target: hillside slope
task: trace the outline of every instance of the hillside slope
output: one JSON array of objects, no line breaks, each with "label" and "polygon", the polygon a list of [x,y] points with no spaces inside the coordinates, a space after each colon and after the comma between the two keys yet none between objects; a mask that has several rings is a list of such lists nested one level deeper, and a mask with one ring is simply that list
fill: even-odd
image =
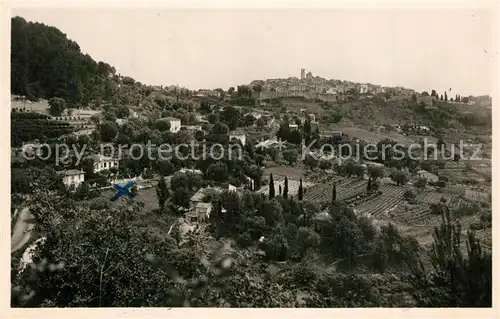
[{"label": "hillside slope", "polygon": [[94,61],[89,55],[82,53],[77,43],[67,38],[65,34],[56,28],[39,23],[28,22],[20,17],[13,17],[12,21],[11,38],[11,89],[13,94],[24,95],[30,99],[60,97],[71,103],[77,104],[81,103],[86,104],[90,99],[100,98],[107,100],[113,95],[116,85],[114,77],[115,69],[107,63]]}]

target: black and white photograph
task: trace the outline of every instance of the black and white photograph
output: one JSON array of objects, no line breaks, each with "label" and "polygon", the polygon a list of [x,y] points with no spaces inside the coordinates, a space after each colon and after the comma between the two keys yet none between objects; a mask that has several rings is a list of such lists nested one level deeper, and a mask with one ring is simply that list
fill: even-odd
[{"label": "black and white photograph", "polygon": [[468,6],[371,7],[285,8],[140,6],[12,6],[9,17],[10,78],[1,84],[10,87],[10,124],[4,117],[2,125],[10,127],[10,188],[10,308],[18,308],[478,308],[492,308],[492,219],[493,97],[499,54],[494,38],[498,6],[472,3]]}]

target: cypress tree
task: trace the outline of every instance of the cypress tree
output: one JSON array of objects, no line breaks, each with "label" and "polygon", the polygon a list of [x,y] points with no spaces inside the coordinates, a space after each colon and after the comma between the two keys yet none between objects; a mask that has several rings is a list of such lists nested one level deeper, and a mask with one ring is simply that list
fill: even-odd
[{"label": "cypress tree", "polygon": [[282,188],[280,184],[279,186],[279,194],[281,197],[282,193]]},{"label": "cypress tree", "polygon": [[273,177],[272,173],[270,174],[269,185],[269,199],[271,199],[275,197],[275,191]]},{"label": "cypress tree", "polygon": [[305,141],[309,141],[311,136],[312,130],[311,123],[309,119],[306,119],[306,120],[303,127],[304,137],[307,140]]},{"label": "cypress tree", "polygon": [[261,185],[261,176],[259,173],[254,180],[254,190],[259,190]]},{"label": "cypress tree", "polygon": [[284,187],[283,194],[283,198],[286,199],[288,198],[288,180],[286,176],[285,175]]},{"label": "cypress tree", "polygon": [[446,91],[444,93],[444,101],[447,102],[448,101],[448,97]]},{"label": "cypress tree", "polygon": [[300,202],[303,198],[303,190],[302,179],[300,179],[300,182],[298,192],[298,199]]},{"label": "cypress tree", "polygon": [[163,176],[161,176],[157,186],[156,188],[156,192],[158,200],[160,211],[162,211],[169,196],[169,192],[165,181]]},{"label": "cypress tree", "polygon": [[332,201],[336,201],[336,184],[334,181],[332,192]]},{"label": "cypress tree", "polygon": [[370,192],[372,187],[372,180],[370,176],[368,181],[367,188],[367,192]]},{"label": "cypress tree", "polygon": [[248,143],[247,146],[247,150],[249,157],[253,159],[254,157],[254,152],[252,143]]},{"label": "cypress tree", "polygon": [[211,218],[214,223],[215,221],[215,238],[218,239],[221,237],[222,233],[223,226],[222,205],[222,204],[220,199],[216,201],[214,209],[214,214],[211,214]]}]

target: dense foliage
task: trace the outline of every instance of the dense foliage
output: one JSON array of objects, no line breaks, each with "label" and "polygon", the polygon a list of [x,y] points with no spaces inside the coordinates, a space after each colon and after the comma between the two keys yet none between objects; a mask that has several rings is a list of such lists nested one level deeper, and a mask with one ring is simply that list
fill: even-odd
[{"label": "dense foliage", "polygon": [[[144,227],[145,215],[139,212],[140,203],[123,203],[113,208],[106,202],[94,202],[89,205],[62,198],[55,194],[35,194],[32,210],[37,232],[46,236],[45,244],[41,245],[33,266],[18,274],[18,260],[14,257],[12,278],[14,286],[13,306],[187,306],[274,307],[306,306],[310,307],[427,306],[491,306],[491,255],[482,252],[473,233],[469,234],[467,256],[460,252],[460,229],[447,217],[436,230],[430,256],[432,265],[424,265],[420,260],[421,248],[413,238],[401,235],[391,224],[377,229],[370,220],[356,215],[335,200],[329,209],[330,220],[316,220],[318,209],[309,203],[287,200],[279,196],[270,200],[266,196],[247,191],[240,196],[227,191],[213,199],[215,210],[208,230],[215,237],[191,234],[182,246],[178,246],[179,234],[156,235]],[[237,242],[226,246],[224,254],[214,252],[217,241],[230,243],[233,237]],[[169,216],[153,215],[156,224]],[[176,185],[190,181],[177,180]]]},{"label": "dense foliage", "polygon": [[11,83],[12,93],[25,96],[31,99],[59,97],[71,105],[84,104],[98,98],[108,100],[116,89],[112,76],[115,72],[114,68],[104,62],[96,62],[88,55],[82,53],[77,43],[69,39],[57,28],[38,23],[28,22],[20,17],[13,17],[12,21],[11,66]]},{"label": "dense foliage", "polygon": [[11,146],[21,146],[23,142],[31,141],[37,139],[41,141],[51,138],[56,138],[69,133],[73,130],[68,124],[70,123],[52,120],[48,116],[36,113],[20,112],[11,112]]}]

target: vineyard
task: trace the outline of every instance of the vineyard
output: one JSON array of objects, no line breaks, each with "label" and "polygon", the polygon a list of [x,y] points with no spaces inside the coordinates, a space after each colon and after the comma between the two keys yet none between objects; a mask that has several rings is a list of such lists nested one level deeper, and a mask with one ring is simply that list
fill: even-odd
[{"label": "vineyard", "polygon": [[438,224],[441,217],[438,215],[432,215],[430,205],[426,204],[418,204],[416,205],[406,206],[394,212],[392,219],[395,222],[407,225],[410,227],[433,226]]},{"label": "vineyard", "polygon": [[355,207],[357,211],[363,214],[366,214],[370,216],[375,217],[379,216],[383,214],[387,214],[391,212],[404,202],[402,195],[400,198],[396,197],[392,197],[386,196],[382,193],[383,194],[371,200],[365,202],[360,205]]},{"label": "vineyard", "polygon": [[376,193],[365,197],[355,202],[354,206],[358,212],[369,215],[373,217],[378,216],[384,213],[389,213],[392,211],[405,201],[404,200],[403,196],[407,188],[388,184],[383,184],[385,185],[381,185],[379,191]]},{"label": "vineyard", "polygon": [[442,189],[447,193],[450,193],[463,196],[465,194],[466,188],[464,185],[449,185]]},{"label": "vineyard", "polygon": [[[472,205],[471,201],[463,197],[464,188],[458,187],[446,192],[440,192],[429,190],[418,190],[408,186],[397,186],[393,184],[381,184],[378,192],[366,193],[367,180],[354,179],[333,175],[318,175],[313,177],[316,184],[305,191],[304,199],[320,204],[331,202],[333,183],[336,182],[337,192],[337,200],[341,200],[347,205],[355,209],[358,214],[374,218],[374,222],[384,224],[388,222],[394,223],[402,232],[413,236],[424,246],[432,243],[432,235],[435,227],[441,223],[442,215],[432,213],[432,205],[440,203],[443,197],[452,210],[462,207]],[[491,229],[480,230],[481,245],[486,250],[491,250]],[[469,229],[470,225],[478,218],[477,214],[459,216],[463,230]],[[404,193],[412,188],[416,196],[415,200],[410,203],[405,200]]]},{"label": "vineyard", "polygon": [[433,191],[424,191],[420,193],[416,196],[416,201],[420,203],[432,204],[440,202],[441,198],[445,198],[446,202],[452,204],[458,197],[458,195],[445,193],[441,193]]},{"label": "vineyard", "polygon": [[490,194],[488,191],[483,191],[483,192],[471,190],[466,190],[464,196],[466,198],[470,200],[480,202],[487,203],[491,203]]},{"label": "vineyard", "polygon": [[331,201],[332,196],[333,182],[338,183],[336,184],[337,194],[337,200],[345,200],[351,198],[360,194],[364,193],[366,190],[367,181],[363,180],[354,179],[350,179],[339,176],[331,175],[322,180],[322,183],[319,183],[312,187],[308,189],[305,194],[304,199],[313,202],[319,203],[323,203]]}]

